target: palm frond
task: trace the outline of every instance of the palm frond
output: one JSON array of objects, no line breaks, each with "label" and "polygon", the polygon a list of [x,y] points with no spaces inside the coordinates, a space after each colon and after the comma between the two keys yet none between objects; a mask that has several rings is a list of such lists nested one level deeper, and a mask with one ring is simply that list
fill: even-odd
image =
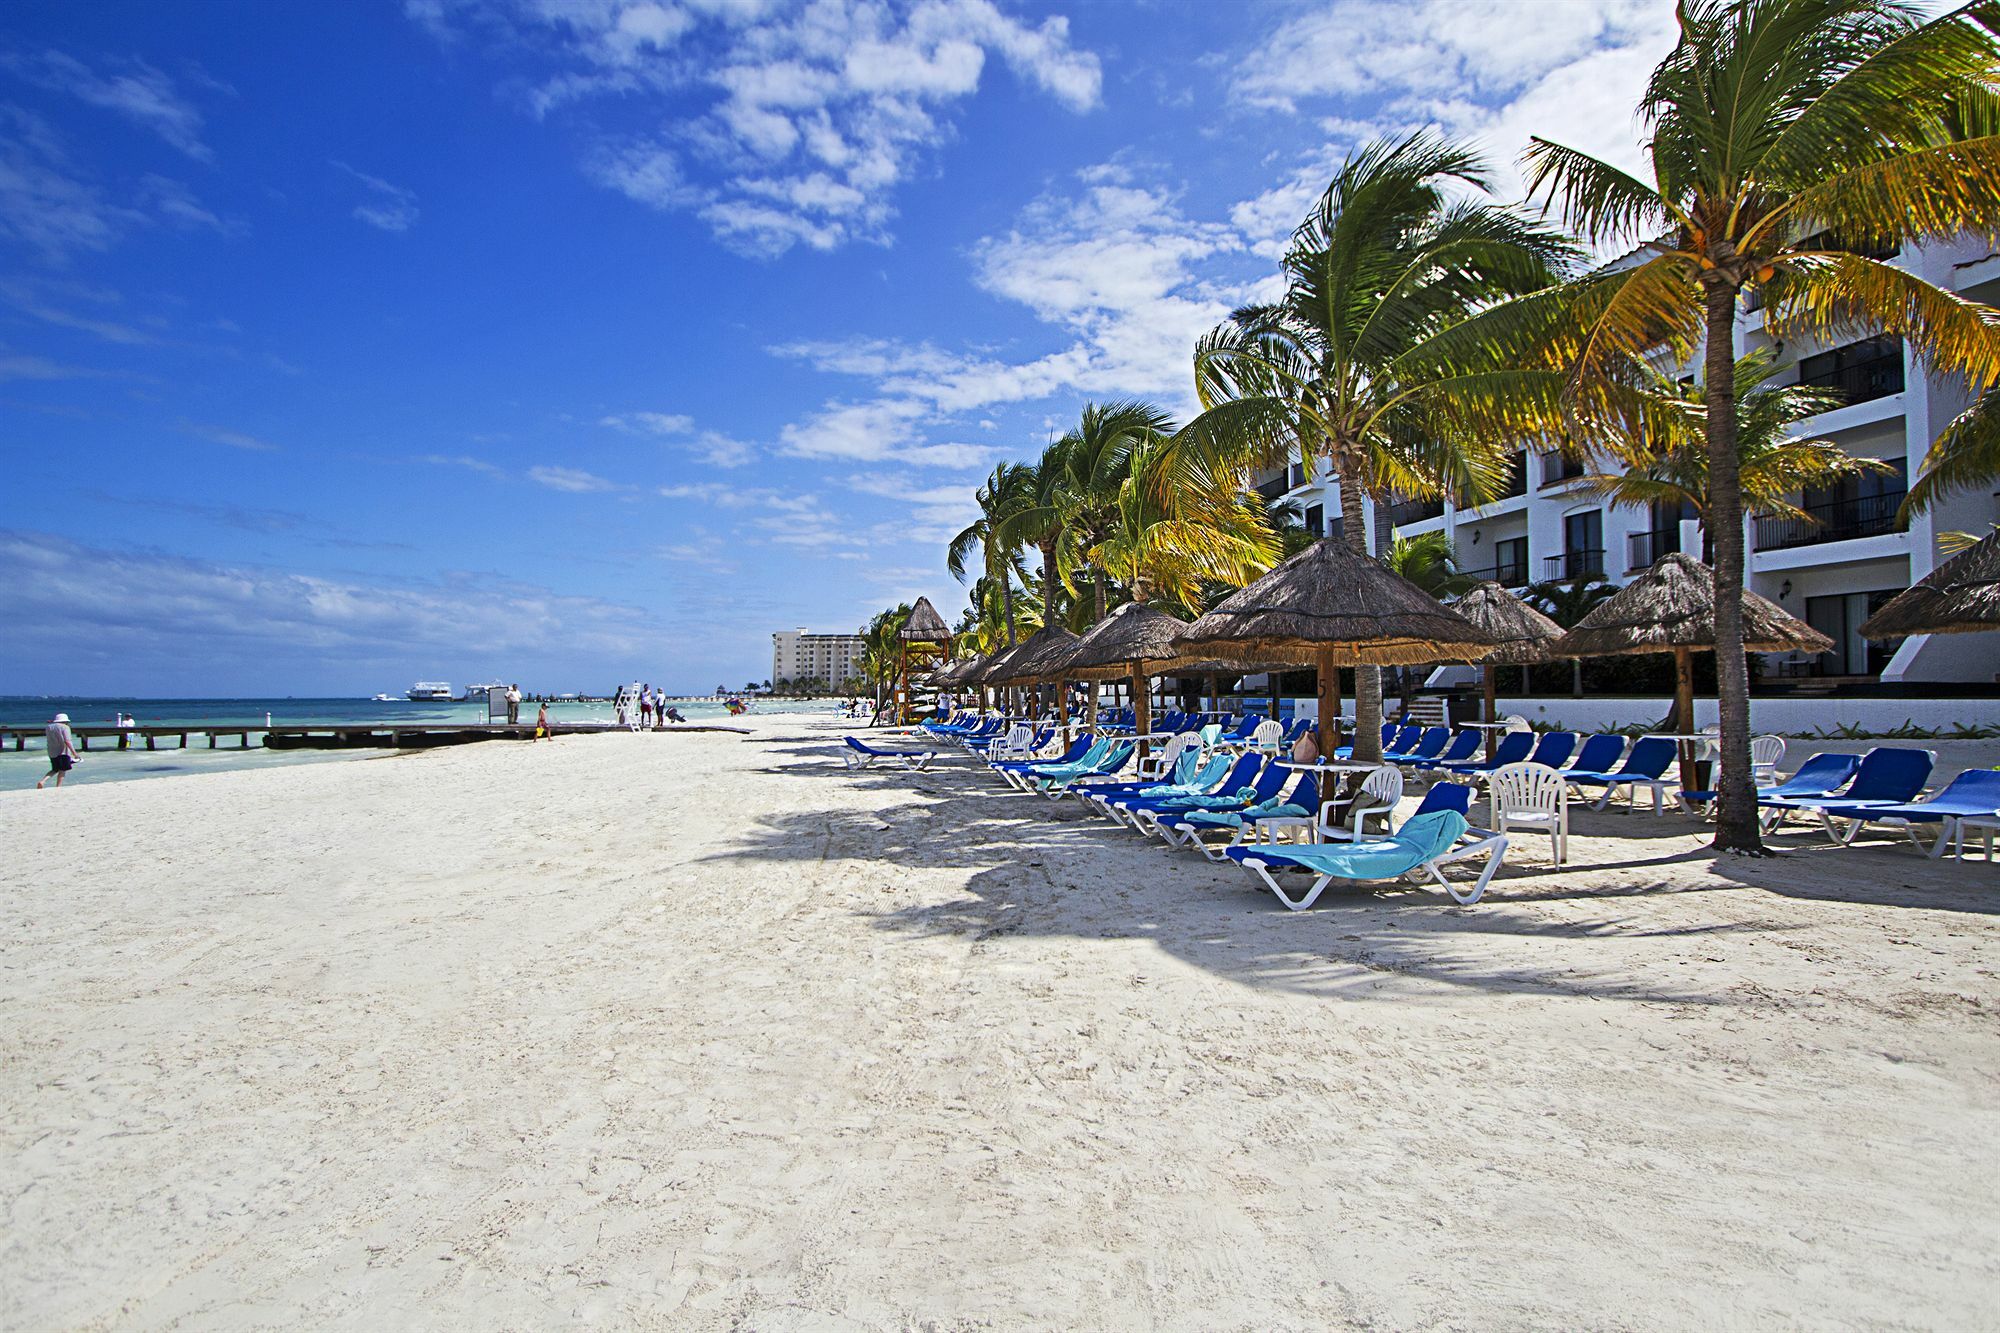
[{"label": "palm frond", "polygon": [[1783,303],[1768,316],[1772,329],[1791,334],[1803,332],[1830,344],[1863,333],[1887,333],[1908,339],[1919,358],[1938,370],[1966,375],[1977,392],[2000,379],[2000,312],[1931,284],[1910,271],[1863,256],[1840,253],[1808,253],[1786,261],[1789,278]]},{"label": "palm frond", "polygon": [[1580,235],[1598,244],[1619,239],[1655,235],[1680,218],[1652,186],[1593,155],[1535,136],[1520,160],[1528,170],[1527,195],[1531,203],[1539,195]]},{"label": "palm frond", "polygon": [[1906,516],[1923,513],[1953,493],[1991,486],[2000,475],[2000,388],[1986,392],[1941,431],[1926,454],[1918,479],[1909,487],[1903,509]]}]

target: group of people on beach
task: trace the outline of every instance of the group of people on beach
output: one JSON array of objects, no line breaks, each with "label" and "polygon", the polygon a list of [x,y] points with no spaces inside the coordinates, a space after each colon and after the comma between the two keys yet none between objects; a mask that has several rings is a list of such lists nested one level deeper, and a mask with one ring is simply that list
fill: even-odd
[{"label": "group of people on beach", "polygon": [[[678,709],[669,706],[664,691],[654,691],[649,684],[642,684],[636,696],[637,718],[636,729],[647,730],[663,729],[668,723],[684,723],[688,720]],[[634,725],[622,706],[618,718],[619,725]]]}]

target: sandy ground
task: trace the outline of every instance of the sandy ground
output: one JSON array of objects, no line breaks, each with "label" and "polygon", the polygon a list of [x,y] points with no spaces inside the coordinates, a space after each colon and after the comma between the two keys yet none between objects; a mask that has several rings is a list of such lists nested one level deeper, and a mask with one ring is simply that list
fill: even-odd
[{"label": "sandy ground", "polygon": [[822,721],[769,717],[754,736],[609,736],[0,796],[0,1200],[0,1327],[537,1327],[566,1322],[674,1327],[1675,1328],[1967,1328],[2000,1326],[1999,866],[1935,864],[1903,849],[1805,850],[1776,862],[1712,864],[1686,818],[1584,816],[1571,870],[1552,874],[1535,837],[1475,908],[1417,889],[1337,897],[1290,915],[1250,880],[953,767],[923,775],[844,772]]}]

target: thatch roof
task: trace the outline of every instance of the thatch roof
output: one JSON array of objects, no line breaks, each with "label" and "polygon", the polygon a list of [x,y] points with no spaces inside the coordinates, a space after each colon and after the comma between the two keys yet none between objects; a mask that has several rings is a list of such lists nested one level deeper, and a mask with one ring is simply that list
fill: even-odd
[{"label": "thatch roof", "polygon": [[[1581,657],[1670,652],[1678,648],[1713,649],[1715,637],[1713,570],[1683,554],[1668,554],[1594,610],[1550,646],[1553,657]],[[1831,640],[1761,596],[1745,590],[1743,594],[1743,625],[1746,650],[1758,652],[1803,651],[1816,653],[1830,650]]]},{"label": "thatch roof", "polygon": [[1860,633],[1870,639],[1884,639],[1919,634],[1966,633],[2000,629],[2000,531],[1996,531],[1935,569],[1930,575],[1889,601],[1860,626]]},{"label": "thatch roof", "polygon": [[948,626],[927,598],[919,596],[904,627],[899,632],[899,637],[906,642],[946,642],[950,636]]},{"label": "thatch roof", "polygon": [[1541,663],[1550,660],[1549,645],[1563,634],[1562,627],[1543,613],[1526,604],[1497,582],[1480,583],[1451,603],[1452,609],[1491,635],[1500,645],[1491,655],[1480,659],[1480,665],[1517,665]]},{"label": "thatch roof", "polygon": [[1146,603],[1134,602],[1119,606],[1077,640],[1064,667],[1065,674],[1080,679],[1113,679],[1131,675],[1133,663],[1161,662],[1175,658],[1174,638],[1188,627],[1188,623]]},{"label": "thatch roof", "polygon": [[987,673],[984,678],[987,683],[1015,683],[1056,676],[1078,637],[1060,626],[1044,626],[1011,651],[1008,661]]},{"label": "thatch roof", "polygon": [[930,676],[930,680],[935,685],[954,685],[966,683],[972,675],[985,665],[988,659],[986,655],[977,655],[948,662]]},{"label": "thatch roof", "polygon": [[1027,640],[1012,645],[999,648],[984,658],[980,665],[965,672],[958,683],[966,684],[982,684],[989,685],[997,683],[1002,672],[1006,671],[1027,647]]},{"label": "thatch roof", "polygon": [[1356,554],[1338,540],[1320,540],[1229,597],[1195,621],[1175,643],[1183,662],[1196,662],[1233,656],[1316,665],[1329,656],[1336,665],[1394,665],[1482,659],[1494,645],[1490,635],[1375,560]]}]

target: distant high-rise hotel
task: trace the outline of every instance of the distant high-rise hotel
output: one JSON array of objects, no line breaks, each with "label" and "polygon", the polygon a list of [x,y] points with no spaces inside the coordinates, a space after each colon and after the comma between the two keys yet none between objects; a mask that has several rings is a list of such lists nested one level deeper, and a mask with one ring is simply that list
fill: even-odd
[{"label": "distant high-rise hotel", "polygon": [[858,634],[831,634],[811,633],[800,629],[773,633],[774,657],[772,680],[774,685],[813,679],[825,681],[829,688],[837,689],[843,681],[861,676],[864,639]]}]

